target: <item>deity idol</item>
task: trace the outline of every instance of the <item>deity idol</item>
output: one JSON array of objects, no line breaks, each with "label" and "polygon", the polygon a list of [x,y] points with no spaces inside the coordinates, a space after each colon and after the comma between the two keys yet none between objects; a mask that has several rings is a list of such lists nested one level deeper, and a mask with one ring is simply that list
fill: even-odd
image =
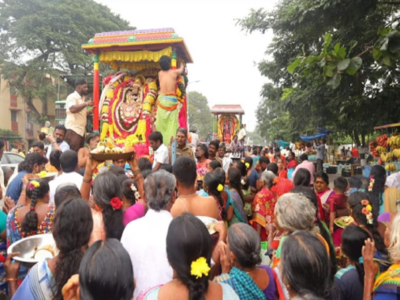
[{"label": "deity idol", "polygon": [[151,124],[152,120],[151,115],[152,111],[152,107],[157,96],[157,86],[155,81],[150,78],[146,80],[143,75],[137,75],[134,78],[130,73],[120,72],[105,79],[105,87],[102,94],[100,104],[101,114],[101,118],[103,122],[101,136],[101,140],[110,137],[116,140],[117,145],[134,146],[138,152],[144,155],[148,153],[148,144],[147,137],[151,132]]}]

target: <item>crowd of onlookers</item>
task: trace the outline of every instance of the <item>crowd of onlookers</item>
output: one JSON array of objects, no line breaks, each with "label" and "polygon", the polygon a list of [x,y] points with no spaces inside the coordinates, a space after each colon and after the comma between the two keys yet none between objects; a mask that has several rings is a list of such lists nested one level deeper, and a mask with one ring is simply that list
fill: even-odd
[{"label": "crowd of onlookers", "polygon": [[[234,156],[229,147],[214,140],[208,144],[188,143],[188,131],[178,128],[176,152],[157,130],[148,137],[153,156],[101,162],[93,160],[90,154],[100,140],[97,133],[87,135],[85,146],[75,151],[63,146],[66,127],[56,126],[52,137],[47,136],[52,147],[42,147],[41,141],[35,142],[13,176],[9,170],[0,174],[1,190],[4,206],[0,216],[0,260],[4,270],[0,280],[0,291],[13,299],[94,299],[98,300],[121,299],[246,299],[356,299],[398,299],[400,284],[400,216],[398,212],[400,190],[386,186],[386,172],[382,166],[374,166],[368,179],[338,177],[331,184],[328,174],[318,170],[304,153],[297,159],[292,151],[284,152],[278,148],[242,147],[243,157]],[[7,254],[7,247],[25,238],[51,232],[59,252],[54,257],[37,263],[29,269],[14,259],[19,253]],[[0,140],[0,155],[5,148]]]}]

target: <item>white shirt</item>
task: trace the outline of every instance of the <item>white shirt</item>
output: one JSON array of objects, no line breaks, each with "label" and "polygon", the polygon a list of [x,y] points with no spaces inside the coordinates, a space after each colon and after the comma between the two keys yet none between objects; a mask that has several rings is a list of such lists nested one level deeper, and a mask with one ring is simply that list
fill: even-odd
[{"label": "white shirt", "polygon": [[134,294],[134,299],[136,300],[140,293],[158,285],[165,284],[173,279],[173,271],[167,259],[166,244],[166,239],[169,226],[173,218],[169,211],[163,210],[159,212],[149,209],[145,216],[129,223],[124,230],[121,240],[122,244],[129,254],[132,262],[136,284]]},{"label": "white shirt", "polygon": [[49,204],[55,203],[54,202],[54,197],[58,186],[64,183],[71,183],[75,184],[78,189],[80,190],[82,184],[83,178],[83,176],[76,172],[72,172],[68,173],[63,173],[51,181],[49,182],[50,192],[50,200]]},{"label": "white shirt", "polygon": [[246,135],[246,131],[245,128],[243,128],[239,131],[238,136],[238,140],[241,141],[243,140]]},{"label": "white shirt", "polygon": [[227,174],[231,164],[232,164],[232,159],[230,157],[226,157],[226,155],[222,160],[222,167],[226,174]]},{"label": "white shirt", "polygon": [[66,115],[65,127],[68,129],[72,130],[76,133],[83,137],[84,135],[86,125],[87,121],[87,109],[85,108],[80,111],[76,113],[74,113],[70,112],[70,108],[75,105],[79,105],[85,103],[84,98],[80,96],[78,92],[76,90],[75,92],[69,95],[66,100]]},{"label": "white shirt", "polygon": [[[62,152],[64,152],[68,150],[70,150],[70,146],[64,141],[59,144],[58,144],[61,149]],[[49,145],[47,149],[46,155],[47,159],[50,159],[50,155],[51,153],[54,149],[53,145]]]},{"label": "white shirt", "polygon": [[167,147],[163,144],[161,144],[159,148],[154,152],[154,157],[153,168],[155,167],[157,163],[166,164],[170,163],[169,162],[169,152]]},{"label": "white shirt", "polygon": [[[0,187],[2,191],[3,197],[4,198],[6,194],[6,189],[4,183],[4,173],[1,166],[1,162],[0,165]],[[0,200],[2,199],[1,197]]]},{"label": "white shirt", "polygon": [[191,143],[188,144],[188,146],[192,147],[195,153],[196,148],[199,143],[200,140],[198,134],[194,133],[190,133],[191,135]]}]

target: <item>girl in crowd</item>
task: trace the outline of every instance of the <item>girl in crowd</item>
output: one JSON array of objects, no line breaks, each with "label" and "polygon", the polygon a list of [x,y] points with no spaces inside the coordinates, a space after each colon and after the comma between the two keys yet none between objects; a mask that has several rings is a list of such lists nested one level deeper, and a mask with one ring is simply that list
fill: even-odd
[{"label": "girl in crowd", "polygon": [[345,268],[340,270],[336,273],[334,281],[336,286],[340,292],[340,300],[363,300],[364,267],[362,260],[362,249],[369,236],[367,232],[361,228],[354,225],[350,225],[343,230],[342,237],[342,242],[341,249],[343,253],[348,259],[348,266]]},{"label": "girl in crowd", "polygon": [[[316,236],[308,232],[300,231],[288,236],[283,245],[281,255],[281,263],[278,271],[279,275],[278,289],[279,295],[281,300],[295,299],[297,297],[305,297],[307,299],[321,299],[325,300],[338,299],[332,295],[332,280],[330,274],[330,264],[328,254],[324,246]],[[283,289],[283,287],[287,288],[286,293]]]},{"label": "girl in crowd", "polygon": [[214,198],[218,206],[219,213],[219,217],[218,219],[219,221],[224,220],[226,220],[226,211],[224,210],[225,204],[222,198],[221,192],[225,191],[224,190],[224,186],[220,183],[220,178],[216,175],[214,173],[208,172],[204,177],[204,189],[206,193],[210,196]]},{"label": "girl in crowd", "polygon": [[[40,262],[33,267],[15,294],[13,299],[36,300],[48,299],[57,300],[63,300],[62,289],[72,275],[78,273],[80,264],[89,241],[93,226],[91,211],[85,200],[79,199],[71,199],[63,202],[58,209],[54,218],[53,235],[59,254],[53,258]],[[15,280],[9,283],[12,294],[17,287]],[[16,276],[18,274],[7,274],[8,278]]]},{"label": "girl in crowd", "polygon": [[284,166],[284,162],[282,158],[281,158],[280,155],[276,156],[276,163],[278,167],[278,177],[283,178],[288,178],[288,174],[287,171]]},{"label": "girl in crowd", "polygon": [[107,238],[115,238],[120,240],[124,228],[122,206],[120,183],[115,175],[109,172],[105,172],[96,177],[93,184],[93,196],[90,197],[89,203],[92,209],[93,222],[94,222],[92,235],[89,244],[90,246],[94,241],[103,240]]},{"label": "girl in crowd", "polygon": [[54,204],[49,204],[49,184],[45,181],[40,179],[36,179],[25,183],[26,185],[25,191],[27,199],[26,205],[16,205],[9,213],[7,219],[7,246],[9,246],[22,238],[38,234],[47,233],[51,231],[53,224],[53,219],[55,212],[55,208]]},{"label": "girl in crowd", "polygon": [[400,192],[397,188],[385,186],[386,178],[386,173],[385,168],[379,165],[376,165],[371,168],[369,185],[367,189],[368,191],[367,193],[371,202],[371,204],[377,215],[379,215],[385,212],[388,213],[396,214],[397,210],[396,203],[399,198],[400,200]]},{"label": "girl in crowd", "polygon": [[141,180],[137,182],[132,179],[125,179],[122,183],[122,190],[123,212],[123,221],[124,227],[132,221],[142,217],[145,215],[147,207],[147,203],[141,195],[139,191],[139,186],[141,185],[143,189],[143,180],[141,177]]},{"label": "girl in crowd", "polygon": [[209,172],[213,172],[215,169],[220,168],[222,167],[221,163],[217,160],[213,160],[215,161],[211,161],[208,166],[208,168]]},{"label": "girl in crowd", "polygon": [[231,201],[226,204],[227,210],[227,220],[229,225],[242,222],[243,223],[248,223],[247,217],[244,211],[244,201],[241,186],[241,176],[240,171],[236,168],[231,168],[228,170],[229,190]]},{"label": "girl in crowd", "polygon": [[127,300],[131,300],[134,290],[134,281],[132,264],[128,253],[117,239],[107,239],[104,241],[96,241],[86,252],[79,267],[79,275],[74,275],[62,289],[64,300],[106,300],[110,299]]},{"label": "girl in crowd", "polygon": [[[374,261],[375,243],[369,239],[366,241],[362,252],[363,256],[365,273],[364,280],[364,296],[363,300],[397,300],[399,295],[400,285],[400,216],[398,213],[385,232],[385,243],[388,247],[389,255],[393,262],[392,266],[388,270],[381,274],[376,279],[379,270]],[[371,289],[372,293],[373,297],[371,297]]]},{"label": "girl in crowd", "polygon": [[228,231],[227,245],[219,243],[221,257],[220,259],[222,267],[222,275],[215,278],[214,281],[229,284],[235,291],[238,295],[240,299],[251,299],[256,300],[275,299],[276,289],[272,270],[267,266],[258,266],[261,262],[260,253],[261,251],[259,235],[247,224],[240,223],[232,225]]},{"label": "girl in crowd", "polygon": [[[227,300],[239,300],[238,296],[230,286],[222,283],[220,284],[209,281],[210,264],[212,249],[212,244],[208,230],[200,220],[191,214],[184,213],[172,221],[169,227],[167,237],[167,257],[174,271],[175,279],[172,281],[160,287],[156,287],[148,291],[141,294],[138,299],[143,300],[172,299],[177,299],[200,300],[204,299]],[[118,299],[114,297],[109,299]]]},{"label": "girl in crowd", "polygon": [[252,204],[253,218],[249,222],[258,233],[260,235],[261,241],[267,241],[268,233],[267,235],[266,229],[267,225],[274,222],[274,213],[275,205],[277,201],[278,197],[275,193],[271,191],[271,188],[274,184],[275,175],[270,171],[267,170],[262,173],[261,178],[265,185],[256,195],[254,200]]},{"label": "girl in crowd", "polygon": [[[368,196],[366,193],[356,192],[351,194],[348,201],[351,211],[351,215],[354,219],[357,225],[368,233],[369,237],[374,241],[377,251],[374,256],[375,261],[379,263],[380,269],[381,272],[385,271],[390,265],[388,258],[388,252],[384,242],[384,234],[386,227],[384,224],[377,221],[377,217],[375,214],[376,210],[373,209],[373,205],[370,204]],[[371,210],[370,212],[369,207]]]}]

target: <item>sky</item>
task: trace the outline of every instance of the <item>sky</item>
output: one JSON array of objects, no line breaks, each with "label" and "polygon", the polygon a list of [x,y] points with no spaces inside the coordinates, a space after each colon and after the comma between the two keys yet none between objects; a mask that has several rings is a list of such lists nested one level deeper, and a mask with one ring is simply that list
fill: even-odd
[{"label": "sky", "polygon": [[260,99],[260,91],[267,78],[261,76],[256,64],[266,58],[265,52],[273,37],[272,32],[246,34],[236,23],[236,19],[244,18],[252,8],[256,9],[261,8],[272,9],[278,1],[274,0],[174,0],[148,0],[144,1],[120,0],[94,0],[107,6],[113,11],[138,29],[167,28],[174,28],[176,33],[184,39],[193,59],[195,64],[188,64],[188,73],[189,81],[188,92],[193,91],[199,92],[206,96],[210,107],[216,104],[240,104],[246,112],[242,120],[250,131],[254,130],[256,123],[255,113]]}]

